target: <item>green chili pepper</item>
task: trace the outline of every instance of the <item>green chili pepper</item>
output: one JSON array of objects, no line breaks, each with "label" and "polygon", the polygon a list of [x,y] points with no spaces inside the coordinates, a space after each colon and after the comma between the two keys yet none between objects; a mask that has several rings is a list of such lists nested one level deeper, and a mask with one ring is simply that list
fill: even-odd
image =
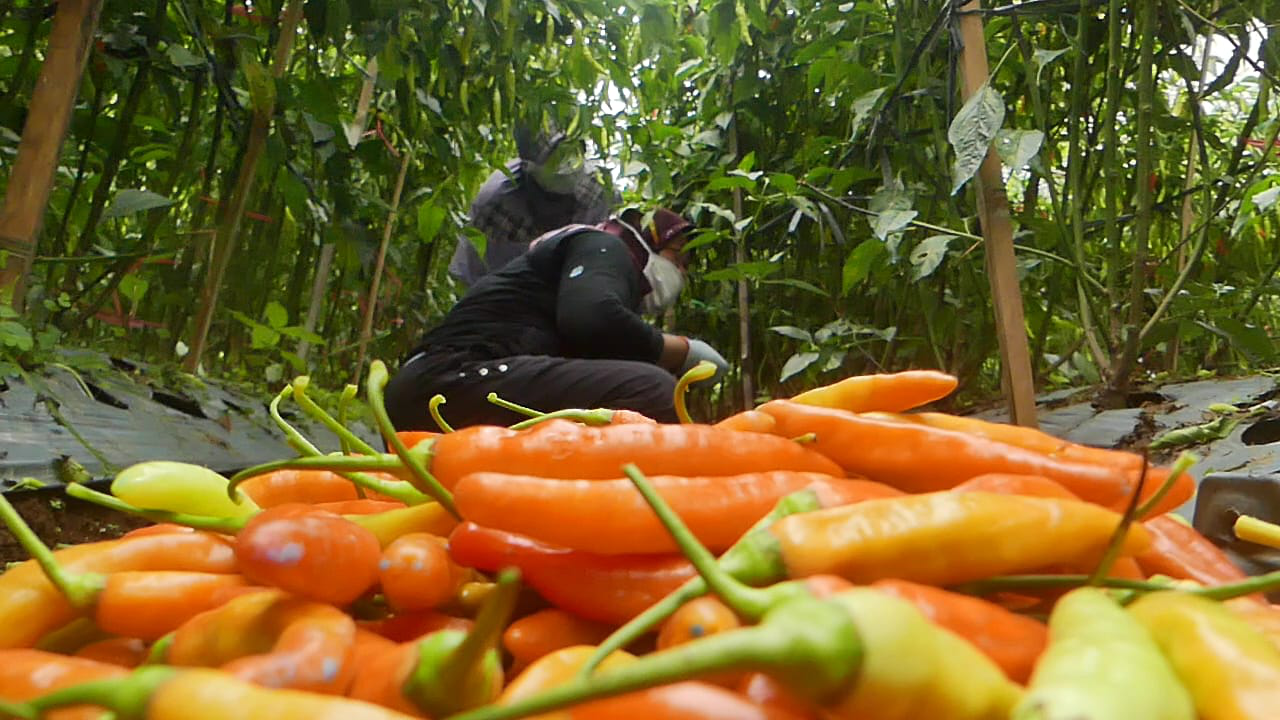
[{"label": "green chili pepper", "polygon": [[1062,597],[1055,605],[1049,620],[1050,644],[1037,663],[1026,694],[1010,716],[1016,720],[1196,720],[1190,697],[1149,633],[1131,616],[1101,590],[1094,588],[1079,588]]}]

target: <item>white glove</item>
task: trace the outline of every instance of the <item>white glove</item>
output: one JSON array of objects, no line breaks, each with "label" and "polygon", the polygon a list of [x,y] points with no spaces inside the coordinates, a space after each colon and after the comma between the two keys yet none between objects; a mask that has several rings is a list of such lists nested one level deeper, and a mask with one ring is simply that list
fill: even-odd
[{"label": "white glove", "polygon": [[715,365],[716,371],[710,380],[710,384],[715,384],[720,381],[730,366],[728,361],[713,348],[702,340],[687,338],[689,346],[688,353],[678,376],[682,376],[702,361],[707,361]]}]

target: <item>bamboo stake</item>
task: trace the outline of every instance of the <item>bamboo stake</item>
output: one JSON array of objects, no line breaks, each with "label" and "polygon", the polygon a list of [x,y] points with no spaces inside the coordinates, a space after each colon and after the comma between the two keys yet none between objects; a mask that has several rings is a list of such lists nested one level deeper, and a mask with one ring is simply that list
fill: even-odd
[{"label": "bamboo stake", "polygon": [[384,269],[386,252],[398,217],[398,210],[410,160],[410,152],[406,149],[403,153],[398,177],[394,189],[389,211],[377,256],[367,302],[362,321],[362,326],[357,355],[357,361],[351,382],[359,385],[376,309],[381,277]]},{"label": "bamboo stake", "polygon": [[[1002,372],[1009,388],[1009,408],[1013,424],[1037,427],[1034,384],[1022,301],[1013,244],[1013,232],[1000,161],[994,147],[990,147],[976,177],[977,202],[984,238],[987,264],[1002,362]],[[961,60],[964,96],[966,100],[987,83],[989,71],[979,0],[973,0],[961,7],[959,30],[963,45]]]},{"label": "bamboo stake", "polygon": [[32,98],[0,214],[0,303],[8,303],[19,312],[23,310],[28,279],[62,147],[102,5],[102,0],[61,0],[57,4],[45,58]]}]

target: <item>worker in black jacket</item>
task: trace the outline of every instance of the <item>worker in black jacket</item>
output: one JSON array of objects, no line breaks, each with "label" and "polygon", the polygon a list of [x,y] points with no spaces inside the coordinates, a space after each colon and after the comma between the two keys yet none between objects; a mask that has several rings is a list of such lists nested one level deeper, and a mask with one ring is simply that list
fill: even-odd
[{"label": "worker in black jacket", "polygon": [[428,411],[428,400],[439,392],[447,399],[441,414],[454,427],[482,424],[514,424],[520,417],[487,401],[490,391],[510,401],[545,412],[569,408],[633,409],[663,423],[677,421],[672,401],[676,377],[704,360],[711,361],[722,375],[729,363],[705,342],[659,331],[642,317],[642,313],[659,314],[672,305],[683,287],[686,258],[681,252],[692,224],[671,210],[658,209],[646,224],[634,210],[595,226],[573,225],[541,236],[526,252],[498,270],[482,277],[408,355],[387,388],[388,412],[398,429],[438,430]]}]

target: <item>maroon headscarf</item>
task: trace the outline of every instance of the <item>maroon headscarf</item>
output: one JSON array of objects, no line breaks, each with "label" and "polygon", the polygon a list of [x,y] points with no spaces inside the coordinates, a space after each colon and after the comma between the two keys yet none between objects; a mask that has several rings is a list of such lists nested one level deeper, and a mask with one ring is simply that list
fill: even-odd
[{"label": "maroon headscarf", "polygon": [[[631,253],[633,261],[638,271],[642,272],[650,253],[638,243],[646,242],[651,250],[655,252],[662,250],[677,236],[693,227],[692,223],[677,213],[666,208],[659,208],[654,211],[651,224],[642,228],[643,215],[638,210],[629,210],[621,216],[622,223],[612,218],[599,225],[602,229],[622,238]],[[627,228],[627,224],[638,231],[645,237],[638,239]],[[642,277],[642,282],[648,291],[648,284]]]}]

